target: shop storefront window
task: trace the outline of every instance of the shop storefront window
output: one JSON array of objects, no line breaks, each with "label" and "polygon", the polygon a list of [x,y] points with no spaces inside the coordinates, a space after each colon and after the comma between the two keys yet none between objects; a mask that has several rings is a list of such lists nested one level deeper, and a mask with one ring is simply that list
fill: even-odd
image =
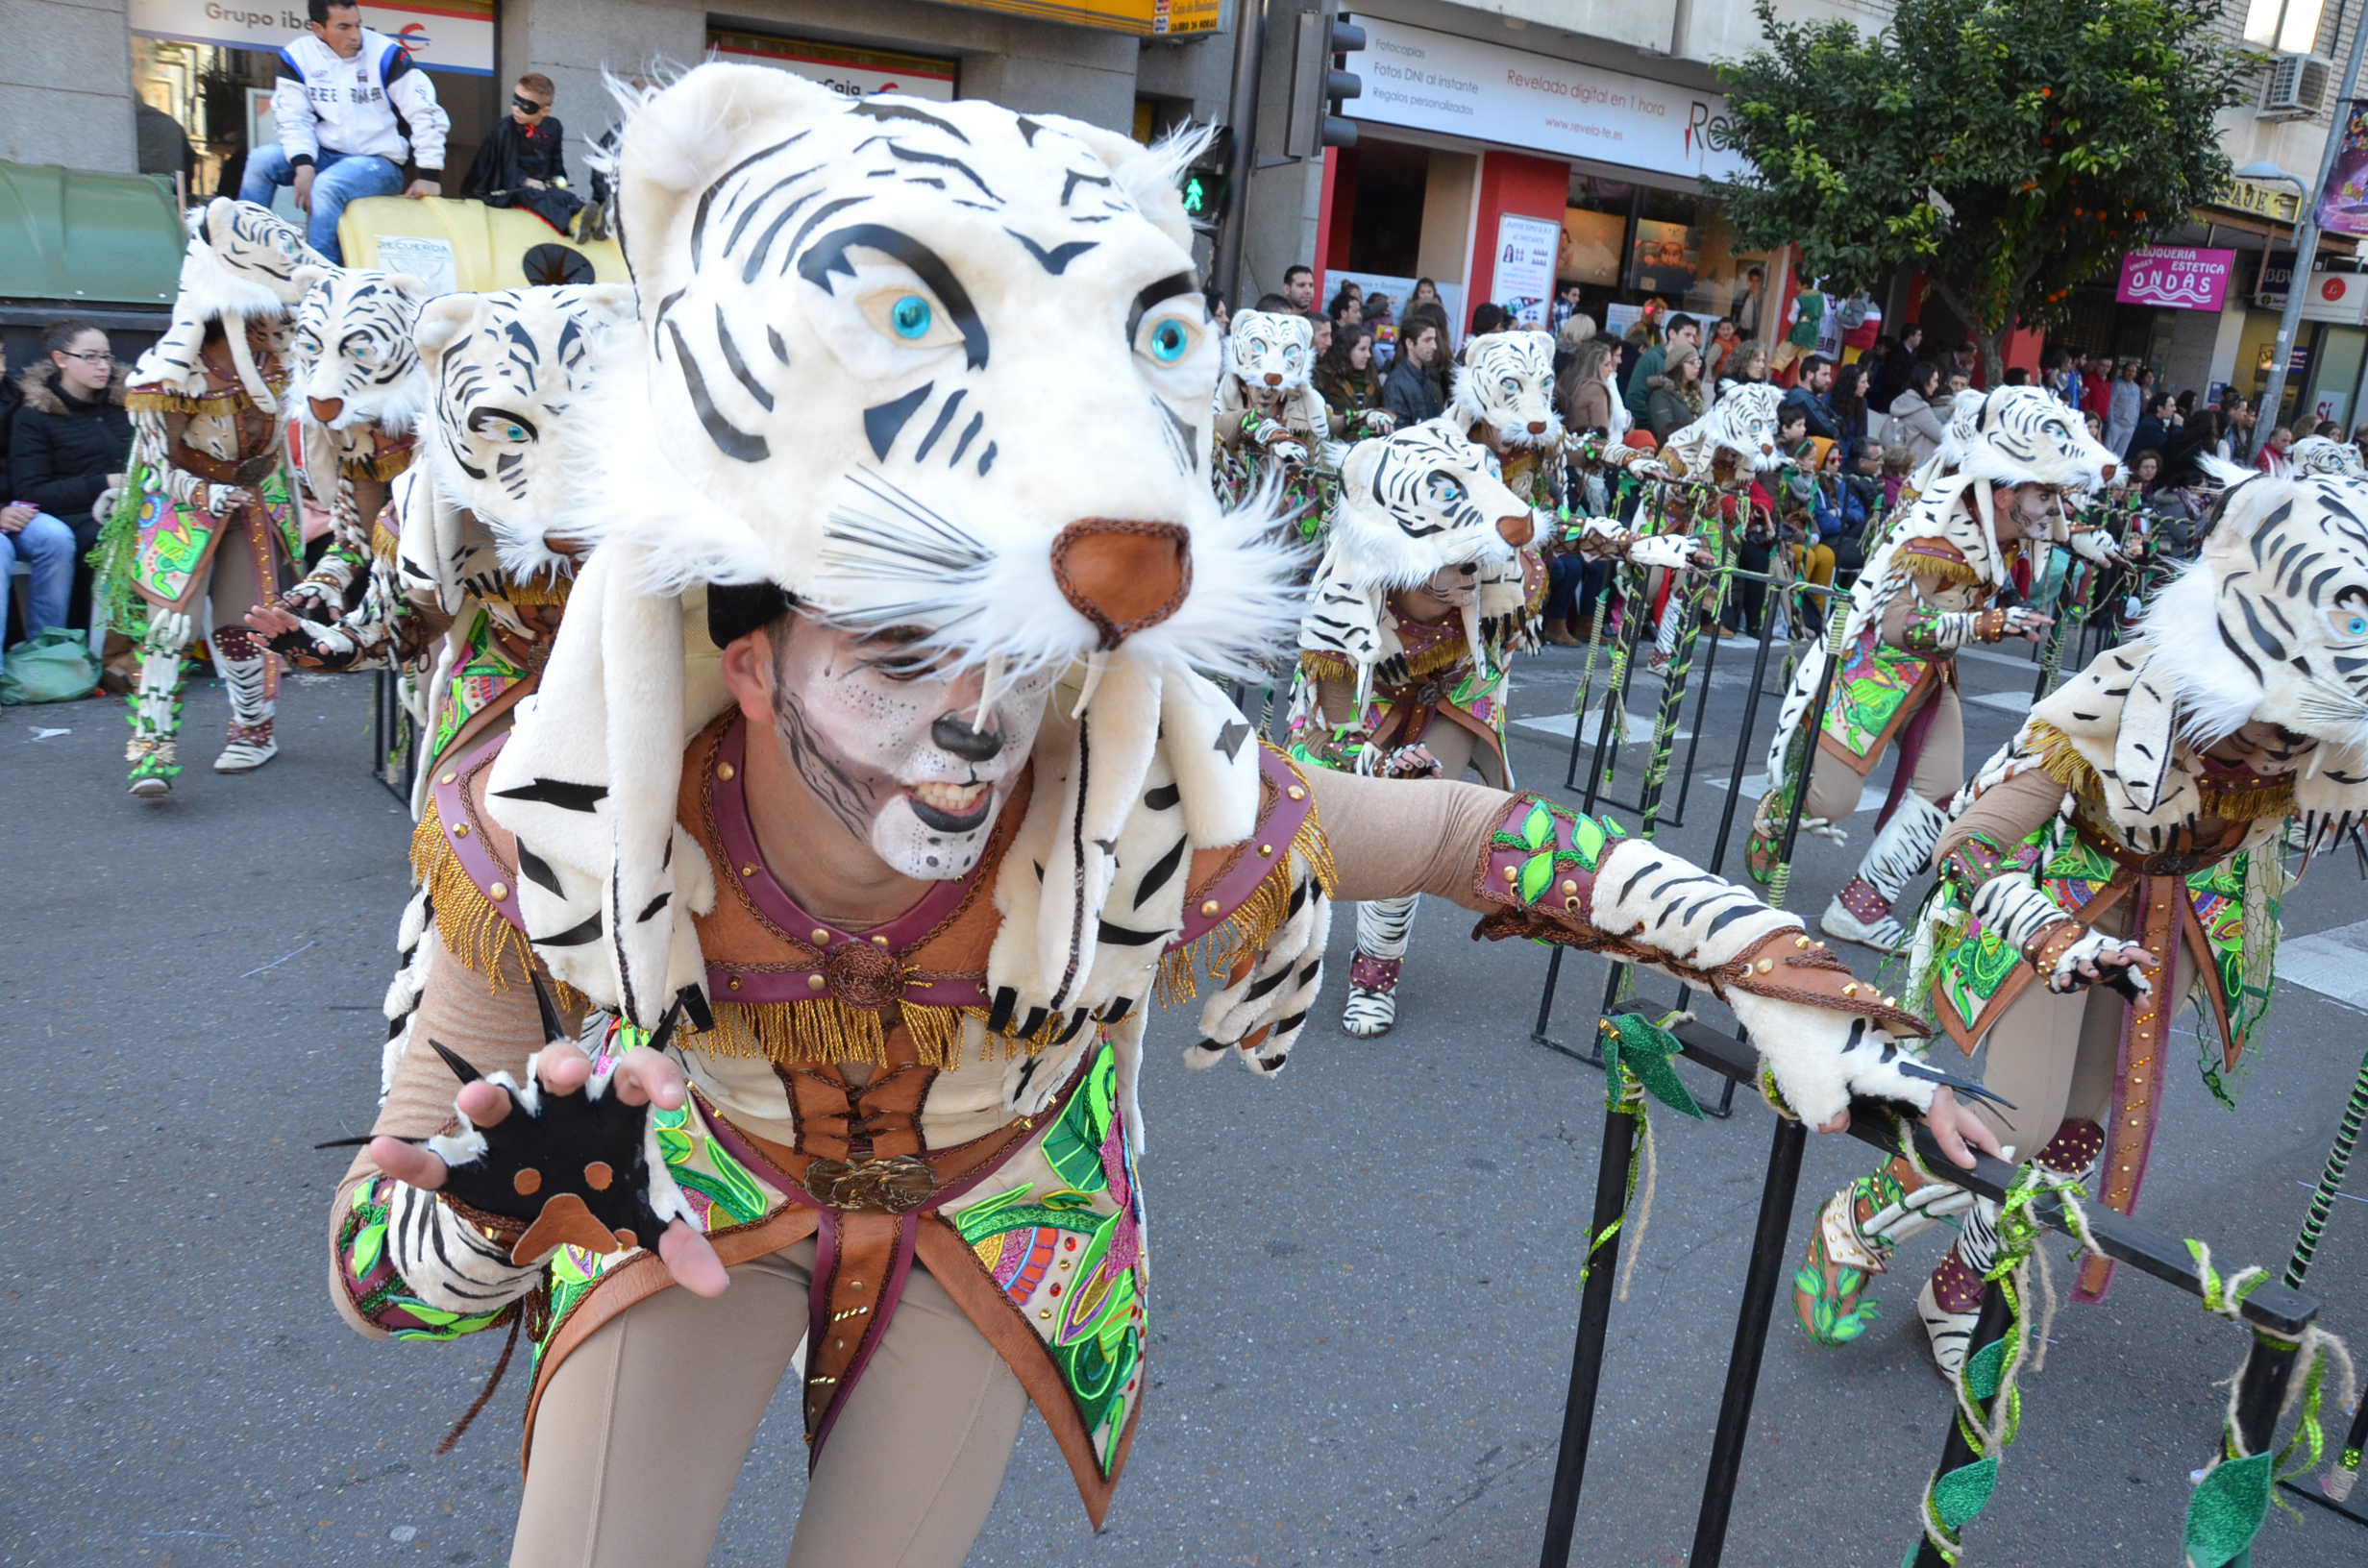
[{"label": "shop storefront window", "polygon": [[[182,156],[153,112],[171,119],[186,138],[189,197],[236,196],[249,152],[278,140],[270,105],[279,48],[301,30],[277,12],[238,12],[171,0],[136,0],[131,9],[131,68],[135,95],[139,105],[143,170],[168,175]],[[452,119],[444,170],[453,188],[469,166],[489,126],[506,108],[506,93],[492,77],[494,7],[490,0],[445,0],[433,13],[364,5],[363,24],[404,42],[415,62],[432,73],[439,103]],[[579,112],[604,124],[608,106],[588,103]],[[555,108],[562,121],[570,121],[579,108],[562,102]],[[293,215],[284,188],[279,202]],[[301,21],[302,8],[286,12]]]}]

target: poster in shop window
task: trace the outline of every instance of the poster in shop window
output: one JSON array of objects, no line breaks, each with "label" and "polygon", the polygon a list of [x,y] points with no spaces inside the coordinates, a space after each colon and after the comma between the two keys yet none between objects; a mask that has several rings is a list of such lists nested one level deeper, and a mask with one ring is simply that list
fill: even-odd
[{"label": "poster in shop window", "polygon": [[1517,327],[1537,331],[1545,330],[1548,305],[1554,290],[1556,262],[1562,236],[1562,225],[1556,220],[1507,213],[1500,216],[1492,288],[1495,302],[1510,312]]}]

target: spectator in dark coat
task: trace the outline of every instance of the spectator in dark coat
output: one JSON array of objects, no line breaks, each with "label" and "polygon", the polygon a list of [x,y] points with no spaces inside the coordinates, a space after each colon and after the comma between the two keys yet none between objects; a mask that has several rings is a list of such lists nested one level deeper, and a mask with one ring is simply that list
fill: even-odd
[{"label": "spectator in dark coat", "polygon": [[1811,354],[1801,360],[1798,381],[1783,398],[1781,407],[1787,410],[1798,408],[1805,418],[1809,434],[1834,443],[1840,435],[1840,422],[1828,397],[1834,382],[1833,362],[1820,355]]},{"label": "spectator in dark coat", "polygon": [[1921,325],[1911,324],[1901,330],[1896,345],[1880,360],[1867,389],[1867,403],[1870,409],[1880,412],[1888,410],[1892,400],[1910,387],[1923,336]]},{"label": "spectator in dark coat", "polygon": [[66,524],[75,532],[78,548],[86,551],[95,542],[98,527],[91,510],[104,492],[123,483],[132,432],[123,402],[123,380],[103,330],[86,322],[62,322],[45,333],[46,358],[27,369],[16,383],[23,402],[11,425],[8,501],[27,502]]},{"label": "spectator in dark coat", "polygon": [[1444,399],[1430,367],[1443,353],[1442,329],[1433,321],[1426,318],[1409,323],[1383,386],[1382,403],[1401,429],[1410,424],[1438,417],[1444,409]]},{"label": "spectator in dark coat", "polygon": [[515,83],[508,112],[493,124],[461,185],[461,195],[497,207],[515,207],[533,211],[561,233],[566,233],[583,200],[566,188],[562,123],[550,111],[555,91],[548,77],[531,71]]},{"label": "spectator in dark coat", "polygon": [[86,624],[80,608],[88,602],[90,571],[85,559],[100,529],[92,509],[103,495],[123,483],[131,439],[130,423],[123,404],[123,382],[104,331],[84,320],[53,324],[42,338],[46,358],[28,367],[13,384],[21,403],[7,423],[6,492],[0,494],[0,531],[10,535],[9,566],[22,560],[34,566],[34,619],[26,633],[50,625]]}]

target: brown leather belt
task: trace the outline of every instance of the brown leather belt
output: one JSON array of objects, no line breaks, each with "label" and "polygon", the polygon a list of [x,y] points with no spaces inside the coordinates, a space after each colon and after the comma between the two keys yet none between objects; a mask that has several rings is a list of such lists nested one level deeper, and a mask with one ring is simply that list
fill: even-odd
[{"label": "brown leather belt", "polygon": [[2080,838],[2123,869],[2140,876],[2183,878],[2222,862],[2242,844],[2247,824],[2232,824],[2232,833],[2217,839],[2206,840],[2187,827],[2178,831],[2185,846],[2153,854],[2139,854],[2126,845],[2111,829],[2094,822],[2085,809],[2074,812],[2073,822]]},{"label": "brown leather belt", "polygon": [[268,451],[251,457],[229,459],[215,457],[183,444],[176,444],[166,459],[170,466],[194,474],[217,485],[251,488],[272,474],[279,465],[280,457],[276,451]]}]

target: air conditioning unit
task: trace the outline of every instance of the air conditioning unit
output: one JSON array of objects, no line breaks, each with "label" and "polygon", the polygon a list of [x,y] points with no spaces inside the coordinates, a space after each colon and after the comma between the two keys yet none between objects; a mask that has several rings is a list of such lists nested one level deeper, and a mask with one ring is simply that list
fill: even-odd
[{"label": "air conditioning unit", "polygon": [[2308,117],[2318,112],[2325,104],[2330,86],[2331,62],[2321,57],[2282,53],[2273,57],[2265,84],[2259,117],[2267,119],[2292,119]]}]

